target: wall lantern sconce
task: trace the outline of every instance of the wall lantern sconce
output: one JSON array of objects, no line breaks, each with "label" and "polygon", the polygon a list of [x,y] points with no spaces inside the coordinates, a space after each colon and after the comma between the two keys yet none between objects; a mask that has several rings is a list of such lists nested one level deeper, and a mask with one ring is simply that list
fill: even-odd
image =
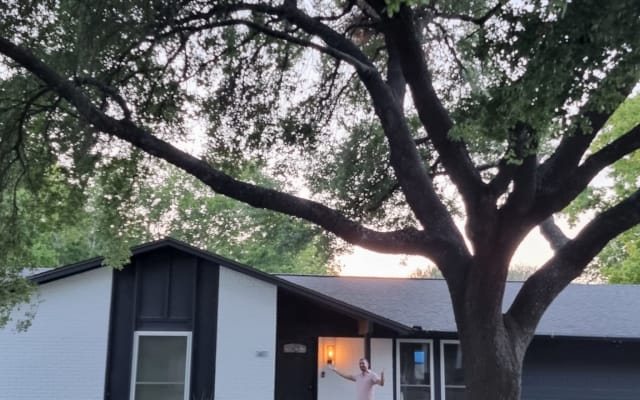
[{"label": "wall lantern sconce", "polygon": [[335,363],[335,346],[333,345],[326,345],[325,347],[326,363],[330,365]]}]

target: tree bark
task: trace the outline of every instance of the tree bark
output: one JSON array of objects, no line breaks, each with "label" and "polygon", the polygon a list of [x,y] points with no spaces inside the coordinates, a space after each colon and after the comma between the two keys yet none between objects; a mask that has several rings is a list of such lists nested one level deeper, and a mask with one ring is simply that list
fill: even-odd
[{"label": "tree bark", "polygon": [[[462,345],[463,363],[467,388],[466,393],[466,400],[519,400],[521,392],[521,380],[523,357],[515,344],[513,339],[503,324],[492,327],[485,324],[477,324],[473,330],[460,331],[460,340]],[[474,326],[475,320],[467,321],[467,326]]]},{"label": "tree bark", "polygon": [[452,299],[462,353],[466,387],[466,400],[519,400],[521,392],[521,378],[524,356],[529,343],[533,335],[532,331],[523,330],[511,316],[503,314],[502,307],[505,288],[505,280],[510,258],[500,252],[505,249],[494,248],[491,252],[486,251],[475,255],[471,266],[465,276],[465,287],[461,294],[452,290]]}]

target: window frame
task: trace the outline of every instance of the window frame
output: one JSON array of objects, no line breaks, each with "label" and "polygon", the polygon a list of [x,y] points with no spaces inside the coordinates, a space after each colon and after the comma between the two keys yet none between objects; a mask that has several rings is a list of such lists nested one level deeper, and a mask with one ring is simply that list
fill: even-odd
[{"label": "window frame", "polygon": [[135,400],[135,394],[137,382],[136,378],[137,374],[139,346],[140,337],[149,336],[174,337],[186,337],[185,371],[184,384],[184,393],[183,400],[189,400],[191,375],[192,335],[192,331],[135,331],[133,339],[132,364],[130,383],[130,400]]},{"label": "window frame", "polygon": [[429,383],[430,397],[431,400],[435,400],[435,392],[434,359],[434,343],[433,339],[396,339],[396,353],[395,362],[397,367],[396,370],[397,372],[395,377],[396,389],[396,394],[395,398],[402,399],[401,382],[401,375],[402,375],[400,359],[401,352],[400,351],[401,344],[406,343],[414,343],[427,344],[429,351],[429,373],[430,379]]},{"label": "window frame", "polygon": [[466,384],[464,385],[446,385],[445,368],[445,358],[444,349],[445,345],[450,344],[454,344],[460,347],[460,340],[440,340],[440,376],[441,398],[442,400],[446,400],[446,390],[449,386],[449,388],[466,388]]}]

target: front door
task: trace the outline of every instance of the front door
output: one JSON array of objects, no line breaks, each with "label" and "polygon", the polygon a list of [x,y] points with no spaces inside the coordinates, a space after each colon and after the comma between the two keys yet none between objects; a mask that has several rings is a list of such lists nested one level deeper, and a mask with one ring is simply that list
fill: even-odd
[{"label": "front door", "polygon": [[317,346],[315,338],[307,338],[303,339],[278,339],[277,348],[276,363],[275,400],[316,400],[316,390],[317,378],[316,374],[317,364]]}]

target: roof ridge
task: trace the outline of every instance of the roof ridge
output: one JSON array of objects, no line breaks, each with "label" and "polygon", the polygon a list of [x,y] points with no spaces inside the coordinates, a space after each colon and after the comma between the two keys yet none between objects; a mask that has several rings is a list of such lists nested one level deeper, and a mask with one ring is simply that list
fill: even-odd
[{"label": "roof ridge", "polygon": [[351,275],[332,275],[310,274],[281,273],[280,273],[276,273],[275,276],[288,277],[300,277],[307,278],[305,277],[318,278],[331,278],[354,279],[363,279],[380,280],[384,280],[423,281],[444,281],[444,278],[433,278],[411,277],[388,276],[390,277],[381,276]]}]

